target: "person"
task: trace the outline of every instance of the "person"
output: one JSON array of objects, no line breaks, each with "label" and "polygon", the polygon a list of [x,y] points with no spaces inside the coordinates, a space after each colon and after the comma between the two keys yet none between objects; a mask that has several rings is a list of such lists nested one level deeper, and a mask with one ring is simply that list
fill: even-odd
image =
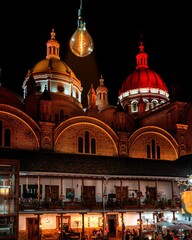
[{"label": "person", "polygon": [[165,237],[166,240],[173,240],[173,237],[171,235],[170,230],[167,230],[167,233]]},{"label": "person", "polygon": [[60,196],[61,204],[62,208],[64,208],[64,203],[65,199],[64,195],[62,195]]},{"label": "person", "polygon": [[109,227],[107,223],[105,229],[105,233],[108,239],[109,236]]},{"label": "person", "polygon": [[173,239],[175,240],[179,240],[179,235],[178,234],[174,234],[174,235]]},{"label": "person", "polygon": [[95,236],[96,236],[97,230],[94,228],[92,232],[92,235]]},{"label": "person", "polygon": [[137,236],[137,232],[134,228],[133,231],[132,235],[134,236]]},{"label": "person", "polygon": [[130,236],[132,235],[129,229],[127,229],[125,235],[125,240],[130,240]]}]

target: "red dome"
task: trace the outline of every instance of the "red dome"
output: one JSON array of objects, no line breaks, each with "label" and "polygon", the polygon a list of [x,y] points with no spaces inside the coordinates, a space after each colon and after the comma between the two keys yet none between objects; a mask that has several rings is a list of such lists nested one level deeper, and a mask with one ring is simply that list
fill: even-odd
[{"label": "red dome", "polygon": [[156,91],[157,90],[159,94],[162,90],[162,92],[168,94],[168,90],[165,84],[161,78],[156,72],[149,69],[148,64],[148,57],[147,53],[144,52],[144,48],[142,40],[139,47],[140,51],[139,52],[136,56],[136,61],[137,65],[136,66],[136,70],[131,74],[130,74],[124,82],[120,90],[119,91],[119,96],[124,93],[129,93],[131,89],[132,90],[136,90],[139,93],[144,91],[150,93],[152,88]]},{"label": "red dome", "polygon": [[127,77],[119,91],[119,95],[120,95],[125,92],[135,89],[148,88],[153,88],[165,91],[166,92],[168,92],[168,90],[165,84],[161,78],[156,72],[151,70],[148,68],[141,68],[137,69],[131,74]]}]

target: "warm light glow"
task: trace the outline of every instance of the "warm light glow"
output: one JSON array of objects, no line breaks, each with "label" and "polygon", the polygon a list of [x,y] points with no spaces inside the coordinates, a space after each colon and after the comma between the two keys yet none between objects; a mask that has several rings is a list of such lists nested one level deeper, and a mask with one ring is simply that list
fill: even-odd
[{"label": "warm light glow", "polygon": [[88,32],[86,28],[86,25],[85,20],[84,22],[81,15],[82,9],[82,0],[81,0],[80,4],[80,8],[78,12],[78,17],[77,28],[75,32],[72,36],[69,42],[69,45],[71,50],[73,54],[79,57],[84,57],[88,55],[93,51],[94,47],[93,41],[92,38]]},{"label": "warm light glow", "polygon": [[140,93],[148,93],[149,89],[148,91],[148,88],[142,88],[141,90],[140,88]]},{"label": "warm light glow", "polygon": [[5,187],[1,187],[0,190],[0,195],[9,195],[9,187],[7,186],[3,186]]},{"label": "warm light glow", "polygon": [[137,89],[132,89],[134,90],[130,90],[130,95],[134,94],[138,94],[139,90]]},{"label": "warm light glow", "polygon": [[191,174],[188,178],[188,180],[189,184],[192,184],[192,176]]},{"label": "warm light glow", "polygon": [[73,53],[74,54],[79,57],[84,57],[88,55],[92,52],[94,47],[93,42],[93,41],[90,35],[86,29],[85,23],[84,22],[82,27],[78,27],[74,34],[72,36],[69,43],[70,47],[70,48]]},{"label": "warm light glow", "polygon": [[187,214],[191,215],[192,213],[192,191],[185,191],[183,192],[182,193],[182,198],[181,196],[182,204],[182,211],[184,215]]},{"label": "warm light glow", "polygon": [[46,221],[46,223],[50,223],[50,219],[47,218]]}]

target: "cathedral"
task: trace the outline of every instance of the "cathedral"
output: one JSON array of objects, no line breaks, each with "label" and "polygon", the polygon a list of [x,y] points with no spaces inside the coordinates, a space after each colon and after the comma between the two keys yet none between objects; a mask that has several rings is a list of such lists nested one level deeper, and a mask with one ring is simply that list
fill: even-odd
[{"label": "cathedral", "polygon": [[[135,70],[122,81],[122,85],[118,92],[117,106],[110,105],[108,98],[108,89],[105,85],[104,76],[100,76],[96,90],[91,83],[88,93],[84,92],[81,82],[70,67],[60,57],[60,45],[56,38],[56,32],[52,29],[50,38],[46,44],[45,58],[34,64],[25,76],[22,87],[23,91],[23,97],[0,85],[0,167],[1,171],[0,186],[0,239],[28,240],[37,239],[64,239],[64,229],[67,233],[72,230],[77,239],[92,239],[92,233],[94,229],[102,229],[103,235],[117,236],[122,237],[126,228],[137,230],[138,237],[142,237],[144,229],[154,230],[157,222],[161,219],[182,219],[181,202],[181,188],[178,183],[179,179],[184,181],[191,174],[192,162],[190,158],[192,153],[192,104],[188,101],[180,101],[175,98],[171,99],[168,87],[158,73],[151,69],[148,63],[148,55],[145,51],[144,42],[140,40],[137,53]],[[87,103],[86,107],[82,105],[82,97],[85,93],[87,97]]]}]

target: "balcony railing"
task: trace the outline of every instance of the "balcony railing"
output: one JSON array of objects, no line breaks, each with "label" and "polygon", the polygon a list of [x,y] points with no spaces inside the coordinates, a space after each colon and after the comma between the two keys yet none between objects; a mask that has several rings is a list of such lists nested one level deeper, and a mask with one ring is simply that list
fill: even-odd
[{"label": "balcony railing", "polygon": [[[33,209],[36,210],[51,210],[55,209],[72,210],[86,209],[93,210],[102,210],[103,208],[103,204],[102,202],[90,201],[83,201],[79,202],[75,201],[63,202],[63,201],[59,199],[55,201],[39,201],[36,199],[26,198],[22,198],[19,202],[19,207],[20,211],[25,210]],[[143,203],[140,203],[137,198],[128,198],[128,199],[120,201],[116,201],[108,200],[106,204],[105,205],[105,210],[109,210],[138,209],[170,209],[181,208],[181,202],[179,201],[175,202],[171,199],[167,200],[149,201],[143,201]]]}]

